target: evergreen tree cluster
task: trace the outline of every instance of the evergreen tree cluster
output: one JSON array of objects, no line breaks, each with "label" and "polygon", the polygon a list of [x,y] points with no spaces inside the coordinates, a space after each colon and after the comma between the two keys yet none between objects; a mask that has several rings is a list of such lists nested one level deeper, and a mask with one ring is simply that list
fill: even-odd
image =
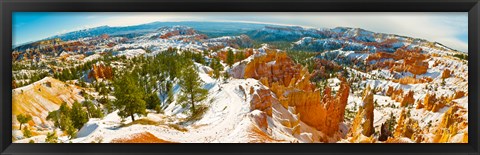
[{"label": "evergreen tree cluster", "polygon": [[133,73],[126,72],[123,76],[114,81],[114,85],[115,89],[114,95],[117,99],[114,102],[114,107],[119,110],[118,115],[122,117],[122,118],[131,117],[132,121],[135,121],[135,114],[145,115],[147,114],[146,109],[145,95],[141,87],[138,83],[138,77]]},{"label": "evergreen tree cluster", "polygon": [[177,80],[185,97],[179,96],[179,103],[190,103],[192,110],[195,109],[194,104],[204,99],[207,91],[201,88],[201,81],[195,68],[194,62],[202,64],[206,64],[204,53],[200,52],[195,53],[187,50],[179,51],[173,48],[169,49],[151,57],[137,57],[133,58],[127,62],[127,68],[132,68],[119,71],[116,76],[117,78],[114,82],[114,95],[117,99],[113,105],[113,109],[118,109],[120,116],[124,118],[129,117],[135,122],[135,115],[147,115],[146,109],[151,109],[161,113],[163,106],[173,102],[174,98],[173,93],[173,86]]},{"label": "evergreen tree cluster", "polygon": [[101,60],[97,59],[95,60],[89,61],[79,65],[72,67],[63,69],[61,72],[55,73],[54,72],[53,77],[62,81],[72,80],[79,79],[93,67],[91,66]]},{"label": "evergreen tree cluster", "polygon": [[180,78],[179,84],[180,84],[182,88],[181,89],[182,93],[179,97],[178,102],[184,104],[190,103],[191,107],[190,107],[192,112],[195,112],[195,104],[204,100],[205,100],[208,94],[208,90],[202,88],[202,83],[194,66],[192,62],[190,62],[190,64],[189,62],[184,70],[183,68]]},{"label": "evergreen tree cluster", "polygon": [[40,80],[44,78],[50,74],[47,72],[41,71],[37,71],[39,72],[33,72],[29,75],[23,74],[23,76],[13,76],[13,78],[15,81],[19,81],[19,79],[24,79],[24,80],[20,82],[16,82],[17,89],[19,87],[20,87],[31,84],[32,83]]},{"label": "evergreen tree cluster", "polygon": [[99,108],[95,107],[91,101],[85,101],[83,104],[78,102],[74,102],[70,108],[66,103],[62,104],[59,109],[55,111],[49,112],[47,119],[54,122],[54,126],[60,129],[68,134],[70,138],[74,138],[76,136],[76,132],[81,129],[86,122],[88,122],[88,118],[98,118],[103,117],[103,113],[99,112]]},{"label": "evergreen tree cluster", "polygon": [[230,49],[228,49],[227,54],[226,62],[229,67],[230,67],[234,64],[235,60],[235,56],[233,51]]},{"label": "evergreen tree cluster", "polygon": [[212,57],[210,64],[210,68],[214,69],[213,70],[213,76],[215,79],[219,79],[221,77],[221,73],[220,72],[224,70],[224,68],[222,64],[221,65],[221,61],[218,57],[214,57],[213,59]]}]

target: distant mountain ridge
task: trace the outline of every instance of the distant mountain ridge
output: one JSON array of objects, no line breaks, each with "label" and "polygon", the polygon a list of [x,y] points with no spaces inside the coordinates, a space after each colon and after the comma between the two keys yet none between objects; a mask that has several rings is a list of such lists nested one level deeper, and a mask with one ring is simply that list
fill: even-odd
[{"label": "distant mountain ridge", "polygon": [[130,26],[119,27],[103,26],[83,30],[75,31],[59,35],[53,36],[46,39],[59,38],[63,40],[70,40],[87,37],[98,36],[104,34],[112,36],[133,33],[143,33],[156,31],[160,28],[170,26],[181,25],[189,27],[205,33],[240,33],[264,27],[266,24],[239,23],[235,22],[202,22],[189,21],[185,22],[156,22],[138,25]]},{"label": "distant mountain ridge", "polygon": [[[393,52],[397,49],[403,46],[408,42],[408,44],[432,44],[431,46],[437,45],[449,50],[458,51],[445,46],[440,43],[432,42],[422,39],[398,35],[394,34],[378,33],[359,28],[342,27],[328,28],[306,28],[299,26],[286,26],[266,24],[234,22],[210,22],[188,21],[180,22],[156,22],[138,25],[118,27],[104,26],[81,30],[53,36],[42,40],[59,39],[65,41],[98,36],[105,34],[112,36],[127,36],[131,37],[144,35],[148,33],[154,32],[163,27],[170,27],[180,25],[193,28],[200,33],[209,36],[209,38],[228,36],[237,36],[243,34],[247,35],[253,40],[263,42],[287,41],[292,43],[292,49],[314,51],[334,50],[343,47],[347,50],[355,50],[382,51]],[[23,45],[15,47],[15,49],[27,49],[32,42]],[[382,42],[388,42],[388,44],[382,44]]]}]

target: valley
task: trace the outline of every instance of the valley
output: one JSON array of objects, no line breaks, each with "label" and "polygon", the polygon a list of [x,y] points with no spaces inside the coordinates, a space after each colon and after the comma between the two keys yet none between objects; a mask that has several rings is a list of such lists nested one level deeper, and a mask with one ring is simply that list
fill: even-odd
[{"label": "valley", "polygon": [[428,40],[391,34],[377,33],[358,28],[339,27],[335,28],[311,28],[260,24],[234,23],[157,22],[143,25],[124,27],[101,27],[72,32],[39,41],[18,46],[12,49],[12,108],[13,143],[468,143],[468,54]]}]

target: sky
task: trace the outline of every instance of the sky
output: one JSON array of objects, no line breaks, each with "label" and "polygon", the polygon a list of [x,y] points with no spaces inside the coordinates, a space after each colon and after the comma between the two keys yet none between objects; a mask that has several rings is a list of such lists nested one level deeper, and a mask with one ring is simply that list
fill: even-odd
[{"label": "sky", "polygon": [[206,21],[229,22],[244,22],[302,26],[312,28],[323,28],[346,27],[362,28],[371,31],[375,32],[395,34],[425,39],[439,42],[447,46],[464,52],[468,51],[468,12],[269,12],[193,12],[138,12],[134,13],[130,12],[22,12],[15,12],[12,19],[13,37],[13,45],[18,45],[73,31],[102,26],[128,26],[154,22],[159,21]]}]

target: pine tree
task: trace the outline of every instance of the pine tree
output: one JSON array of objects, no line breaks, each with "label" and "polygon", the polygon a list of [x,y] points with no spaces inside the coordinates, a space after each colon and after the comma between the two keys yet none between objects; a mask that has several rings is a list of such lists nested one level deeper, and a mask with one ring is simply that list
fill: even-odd
[{"label": "pine tree", "polygon": [[112,102],[107,98],[104,98],[105,103],[103,104],[108,114],[109,113],[110,113],[114,111],[114,106]]},{"label": "pine tree", "polygon": [[216,57],[212,59],[210,66],[213,70],[213,77],[216,79],[220,78],[221,75],[220,72],[223,71],[223,67],[221,63],[220,64],[220,59]]},{"label": "pine tree", "polygon": [[88,118],[99,118],[103,117],[103,113],[101,112],[100,108],[98,108],[90,101],[88,100],[83,102],[83,106],[86,107],[88,114]]},{"label": "pine tree", "polygon": [[208,50],[204,50],[203,53],[204,56],[210,56],[210,54]]},{"label": "pine tree", "polygon": [[58,138],[56,134],[56,131],[55,131],[51,133],[50,132],[48,133],[47,134],[45,141],[45,142],[50,143],[57,143],[57,140]]},{"label": "pine tree", "polygon": [[229,73],[226,71],[224,73],[223,79],[224,77],[224,82],[226,82],[230,77]]},{"label": "pine tree", "polygon": [[167,95],[166,104],[169,104],[173,102],[174,97],[173,90],[173,86],[172,82],[168,81],[167,82],[166,86],[167,88]]},{"label": "pine tree", "polygon": [[58,116],[59,112],[57,111],[53,111],[49,112],[49,113],[46,119],[50,121],[53,121],[54,122],[54,126],[60,128],[60,122],[59,118],[61,117]]},{"label": "pine tree", "polygon": [[19,130],[22,130],[22,125],[30,121],[31,119],[32,121],[32,116],[27,114],[24,115],[20,114],[18,115],[17,116],[17,120],[20,124],[20,126]]},{"label": "pine tree", "polygon": [[241,51],[235,54],[235,58],[237,61],[241,61],[241,60],[245,59],[245,52]]},{"label": "pine tree", "polygon": [[127,117],[131,117],[132,121],[136,121],[134,115],[137,114],[146,115],[146,102],[143,100],[144,96],[142,89],[138,85],[132,74],[127,73],[121,78],[116,80],[114,85],[115,89],[114,96],[118,99],[114,102],[115,108],[119,110],[118,115],[123,118]]},{"label": "pine tree", "polygon": [[62,121],[64,125],[63,127],[66,128],[62,131],[65,131],[71,140],[72,139],[75,137],[76,137],[76,133],[77,129],[73,126],[73,122],[69,117],[65,117],[61,119],[64,121]]},{"label": "pine tree", "polygon": [[92,118],[91,114],[92,114],[93,109],[95,108],[92,102],[88,100],[85,100],[83,103],[83,108],[84,106],[87,110],[87,116],[88,118]]},{"label": "pine tree", "polygon": [[99,95],[106,96],[109,94],[109,89],[105,86],[101,86],[100,89]]},{"label": "pine tree", "polygon": [[184,68],[181,75],[179,83],[181,87],[182,94],[180,95],[178,99],[179,103],[186,104],[190,103],[191,105],[191,111],[195,113],[195,103],[203,101],[207,97],[208,91],[202,88],[202,82],[201,82],[197,72],[194,67],[193,63],[190,63],[189,66]]},{"label": "pine tree", "polygon": [[235,56],[232,50],[230,48],[227,52],[227,59],[226,61],[227,65],[231,67],[234,63],[235,57]]},{"label": "pine tree", "polygon": [[87,122],[88,122],[88,113],[82,109],[82,105],[80,103],[76,102],[74,102],[71,109],[70,116],[74,128],[79,129]]},{"label": "pine tree", "polygon": [[394,128],[396,124],[396,119],[394,115],[393,116],[393,112],[390,113],[390,118],[387,120],[388,124],[389,131],[393,131]]},{"label": "pine tree", "polygon": [[147,107],[147,109],[155,109],[157,106],[158,105],[160,104],[160,100],[156,93],[154,92],[152,93],[150,93],[146,99]]}]

